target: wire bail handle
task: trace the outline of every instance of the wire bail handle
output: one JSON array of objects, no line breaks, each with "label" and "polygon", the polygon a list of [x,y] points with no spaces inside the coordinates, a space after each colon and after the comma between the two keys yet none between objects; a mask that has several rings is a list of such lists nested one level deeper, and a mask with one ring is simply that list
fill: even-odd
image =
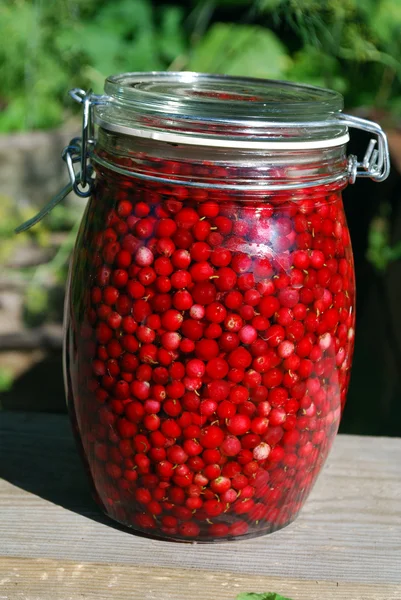
[{"label": "wire bail handle", "polygon": [[[92,168],[89,161],[90,152],[95,143],[94,134],[93,105],[102,103],[102,96],[98,96],[92,93],[92,90],[85,91],[79,88],[73,88],[69,93],[72,99],[83,105],[82,127],[81,138],[76,137],[72,139],[67,147],[62,151],[62,158],[66,162],[71,184],[75,193],[81,197],[86,197],[90,196],[93,187]],[[74,169],[74,164],[80,162],[80,172],[76,173]]]},{"label": "wire bail handle", "polygon": [[[372,121],[346,114],[341,114],[336,118],[344,125],[372,133],[377,135],[377,139],[371,139],[361,163],[355,155],[349,155],[348,160],[348,167],[349,183],[354,184],[357,177],[370,178],[377,182],[383,181],[388,177],[390,170],[390,162],[387,136],[379,125]],[[79,195],[85,197],[91,194],[92,180],[91,175],[88,176],[88,157],[89,147],[94,145],[94,129],[93,106],[106,103],[110,98],[106,96],[93,95],[92,90],[86,91],[76,88],[69,92],[70,96],[76,101],[83,104],[83,114],[80,156],[81,163],[80,184],[85,187],[87,183],[90,187],[88,192],[78,189],[72,165],[76,156],[76,143],[79,138],[74,138],[63,152],[63,157],[66,161],[74,191]],[[377,149],[374,147],[378,144]]]},{"label": "wire bail handle", "polygon": [[[80,197],[85,198],[89,197],[92,192],[94,183],[93,174],[93,168],[90,162],[90,153],[95,143],[94,134],[93,105],[105,103],[107,97],[93,94],[91,90],[85,91],[78,88],[74,88],[69,93],[74,100],[83,105],[82,129],[81,137],[74,137],[63,150],[61,155],[66,164],[70,181],[33,217],[25,222],[14,231],[18,233],[28,230],[42,219],[73,191]],[[73,165],[80,162],[80,171],[76,172]]]},{"label": "wire bail handle", "polygon": [[[32,227],[44,217],[73,190],[79,197],[87,198],[91,195],[94,183],[93,174],[93,168],[90,162],[91,152],[95,144],[94,129],[94,106],[104,104],[111,100],[107,95],[96,95],[90,90],[86,91],[79,88],[73,88],[69,93],[72,99],[83,105],[82,128],[81,137],[74,137],[62,152],[62,158],[66,163],[70,181],[62,190],[45,205],[39,213],[14,230],[19,233]],[[354,155],[348,156],[348,177],[349,183],[354,184],[357,177],[370,178],[377,182],[383,181],[388,177],[390,170],[390,161],[388,143],[386,135],[382,129],[377,123],[347,114],[341,114],[330,122],[331,124],[340,123],[348,127],[352,127],[375,134],[378,139],[371,139],[366,150],[363,160],[361,161]],[[321,126],[321,122],[308,122],[309,126]],[[74,168],[75,163],[80,163],[80,171],[76,172]]]},{"label": "wire bail handle", "polygon": [[[354,184],[357,177],[366,178],[370,178],[374,181],[381,182],[387,178],[390,172],[390,160],[387,136],[380,126],[376,123],[365,119],[345,114],[341,114],[337,119],[345,125],[377,135],[377,139],[370,139],[369,143],[362,161],[358,161],[358,158],[354,155],[348,156],[348,165],[349,183]],[[378,144],[377,149],[374,147]]]}]

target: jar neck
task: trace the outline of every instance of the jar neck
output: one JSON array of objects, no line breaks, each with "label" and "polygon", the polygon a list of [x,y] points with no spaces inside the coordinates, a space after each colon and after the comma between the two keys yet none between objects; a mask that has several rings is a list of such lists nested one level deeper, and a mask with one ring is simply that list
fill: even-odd
[{"label": "jar neck", "polygon": [[348,179],[346,149],[345,144],[331,148],[299,150],[266,150],[208,147],[186,144],[174,144],[126,135],[99,128],[96,146],[92,157],[93,161],[99,170],[105,169],[136,178],[203,188],[218,189],[273,190],[294,190],[329,185],[337,189],[345,186]]}]

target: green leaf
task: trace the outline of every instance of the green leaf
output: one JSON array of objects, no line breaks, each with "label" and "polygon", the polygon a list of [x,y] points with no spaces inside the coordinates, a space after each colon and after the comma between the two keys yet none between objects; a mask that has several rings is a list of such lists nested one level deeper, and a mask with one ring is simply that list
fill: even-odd
[{"label": "green leaf", "polygon": [[291,62],[285,47],[274,33],[268,29],[254,25],[239,25],[231,23],[215,23],[208,31],[205,36],[197,46],[189,62],[189,70],[248,76],[272,78],[283,77]]},{"label": "green leaf", "polygon": [[400,45],[401,31],[401,4],[399,1],[389,0],[376,0],[370,13],[371,25],[376,35],[383,44],[386,44],[395,38]]},{"label": "green leaf", "polygon": [[284,4],[288,0],[257,0],[257,1],[256,5],[259,12],[271,12],[275,10],[280,7],[280,5]]},{"label": "green leaf", "polygon": [[5,392],[11,389],[14,379],[13,373],[11,369],[4,367],[0,367],[0,392]]},{"label": "green leaf", "polygon": [[116,2],[107,3],[97,11],[94,21],[94,25],[100,28],[111,32],[119,38],[131,35],[132,31],[138,31],[147,28],[152,28],[153,24],[153,15],[151,3],[146,0],[120,0]]},{"label": "green leaf", "polygon": [[218,6],[237,5],[239,6],[244,5],[249,7],[250,3],[250,0],[214,0],[215,4]]},{"label": "green leaf", "polygon": [[262,593],[248,592],[250,593],[244,592],[246,593],[241,593],[237,595],[236,600],[291,600],[291,599],[284,597],[279,594],[272,592]]},{"label": "green leaf", "polygon": [[386,207],[383,203],[380,208],[380,213],[373,218],[370,224],[368,235],[368,239],[367,258],[378,271],[384,271],[386,268],[390,259],[390,250],[389,243],[390,239],[389,230],[389,222],[388,215],[384,214]]},{"label": "green leaf", "polygon": [[288,80],[299,81],[313,85],[332,88],[341,93],[347,92],[347,82],[342,73],[340,62],[336,57],[327,54],[321,49],[311,46],[307,46],[293,56],[293,62],[287,73]]},{"label": "green leaf", "polygon": [[162,7],[160,27],[160,33],[158,39],[158,45],[162,56],[166,58],[169,62],[173,61],[176,57],[185,52],[186,48],[186,44],[183,32],[182,22],[183,20],[183,12],[181,8],[177,6],[168,6]]},{"label": "green leaf", "polygon": [[37,285],[31,285],[29,291],[27,295],[25,304],[29,311],[36,314],[43,312],[46,309],[48,301],[48,295],[47,291],[43,288]]}]

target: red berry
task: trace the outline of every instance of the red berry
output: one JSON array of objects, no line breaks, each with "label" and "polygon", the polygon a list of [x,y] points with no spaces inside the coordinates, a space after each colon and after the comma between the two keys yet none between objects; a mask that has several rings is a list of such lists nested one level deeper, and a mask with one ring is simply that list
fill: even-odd
[{"label": "red berry", "polygon": [[211,449],[219,447],[223,441],[224,437],[223,431],[218,427],[214,425],[210,425],[212,426],[207,427],[201,431],[200,440],[200,444],[205,448],[209,448]]},{"label": "red berry", "polygon": [[227,422],[227,427],[228,431],[234,435],[242,435],[248,431],[249,431],[251,425],[251,421],[249,417],[245,415],[238,414],[231,417]]}]

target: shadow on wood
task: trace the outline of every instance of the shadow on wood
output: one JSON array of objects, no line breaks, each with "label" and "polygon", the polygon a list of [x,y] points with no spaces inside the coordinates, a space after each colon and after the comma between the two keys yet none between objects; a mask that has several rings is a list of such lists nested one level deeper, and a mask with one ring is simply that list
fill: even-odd
[{"label": "shadow on wood", "polygon": [[[66,415],[15,412],[7,411],[1,414],[0,439],[0,478],[19,488],[61,507],[112,528],[142,538],[150,537],[109,519],[100,509],[93,498],[89,482],[79,455],[79,451],[73,437],[72,429]],[[152,539],[159,539],[154,534]]]},{"label": "shadow on wood", "polygon": [[16,379],[11,390],[4,392],[0,395],[0,401],[1,407],[5,410],[23,410],[27,411],[66,412],[66,404],[62,373],[62,355],[61,350],[53,350],[51,354],[47,354],[43,360],[36,362],[26,371]]},{"label": "shadow on wood", "polygon": [[0,465],[0,477],[16,486],[42,498],[98,522],[106,524],[118,529],[123,529],[102,514],[92,497],[90,487],[76,447],[70,427],[65,415],[47,415],[42,423],[41,414],[26,414],[15,412],[3,412],[1,416],[0,454],[2,458]]}]

